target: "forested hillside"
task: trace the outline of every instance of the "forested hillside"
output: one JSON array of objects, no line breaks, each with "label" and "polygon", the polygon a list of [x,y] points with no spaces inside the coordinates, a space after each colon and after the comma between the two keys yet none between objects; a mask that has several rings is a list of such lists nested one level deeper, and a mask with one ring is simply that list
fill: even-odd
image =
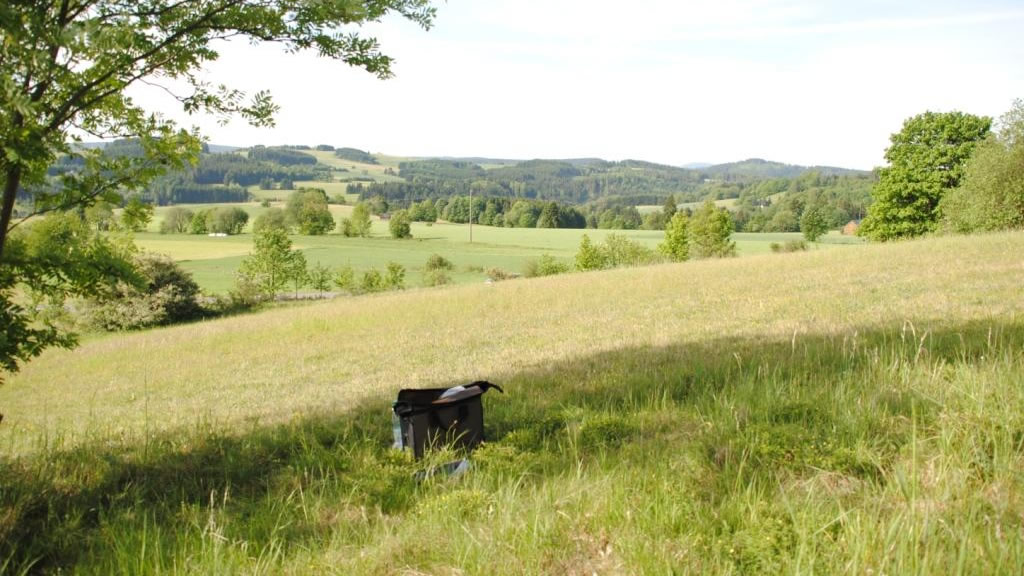
[{"label": "forested hillside", "polygon": [[[865,172],[828,167],[812,168],[755,160],[714,166],[696,170],[634,160],[616,162],[594,159],[509,161],[473,158],[469,159],[429,159],[399,163],[399,175],[406,181],[366,184],[358,190],[365,199],[383,197],[392,205],[407,206],[412,202],[474,193],[487,197],[537,199],[573,204],[583,204],[599,200],[620,200],[629,205],[662,204],[671,194],[679,202],[695,202],[708,198],[738,198],[741,192],[752,183],[767,179],[796,178],[811,172],[826,176],[867,177]],[[487,170],[484,165],[498,166]]]},{"label": "forested hillside", "polygon": [[[209,203],[242,202],[249,200],[250,194],[245,187],[252,186],[291,188],[291,183],[297,180],[317,180],[325,177],[330,168],[318,164],[314,156],[293,148],[255,146],[245,151],[215,152],[210,150],[224,148],[204,145],[196,166],[170,171],[155,179],[141,195],[152,204],[165,205],[188,203]],[[141,156],[142,152],[137,142],[130,140],[118,140],[102,146],[105,156]],[[50,176],[78,169],[84,163],[80,157],[65,156],[49,169]],[[82,147],[98,147],[97,143]]]},{"label": "forested hillside", "polygon": [[373,183],[363,186],[362,191],[366,197],[383,196],[390,202],[405,205],[412,201],[443,198],[458,195],[479,194],[490,197],[505,197],[548,200],[577,204],[612,197],[628,198],[631,204],[660,203],[669,195],[696,200],[701,178],[700,173],[680,168],[637,161],[609,162],[596,159],[566,160],[533,160],[487,169],[477,163],[464,160],[430,159],[399,163],[399,174],[406,182]]},{"label": "forested hillside", "polygon": [[756,179],[794,178],[809,172],[816,172],[826,175],[863,175],[867,172],[856,170],[827,166],[816,166],[808,167],[781,163],[755,158],[742,161],[721,164],[700,168],[701,172],[710,178],[732,181],[738,181]]},{"label": "forested hillside", "polygon": [[[872,173],[829,167],[811,168],[756,159],[691,169],[634,160],[613,162],[594,158],[523,161],[474,157],[391,161],[385,168],[402,181],[376,181],[368,176],[339,177],[350,184],[346,190],[369,203],[376,214],[409,208],[413,220],[470,222],[488,225],[523,227],[578,227],[632,229],[661,229],[662,219],[645,219],[636,206],[693,203],[705,200],[736,200],[730,205],[736,230],[755,232],[797,232],[807,208],[816,209],[829,227],[836,228],[865,215],[875,177]],[[159,176],[146,190],[143,197],[156,204],[245,202],[250,199],[249,188],[292,190],[295,181],[333,182],[349,167],[319,163],[310,146],[257,147],[225,153],[211,153],[206,145],[196,166]],[[332,152],[335,158],[365,165],[381,165],[380,159],[361,149],[320,145],[315,150]],[[105,154],[128,155],[140,153],[137,143],[119,140],[104,146]],[[50,169],[53,174],[77,168],[76,160],[63,160]]]}]

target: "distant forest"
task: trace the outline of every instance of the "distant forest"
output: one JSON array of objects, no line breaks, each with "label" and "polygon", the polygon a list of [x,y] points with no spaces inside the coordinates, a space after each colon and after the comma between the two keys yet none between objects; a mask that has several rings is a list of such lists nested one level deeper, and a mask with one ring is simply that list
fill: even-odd
[{"label": "distant forest", "polygon": [[[245,202],[251,198],[246,187],[255,185],[291,187],[291,183],[297,180],[316,180],[324,178],[329,169],[318,164],[315,156],[292,148],[255,146],[247,151],[236,153],[211,153],[205,144],[198,163],[195,167],[171,171],[155,179],[143,193],[143,199],[158,205],[165,205],[189,203],[216,203]],[[142,151],[137,142],[130,140],[119,140],[103,146],[104,154],[119,156],[141,155]],[[78,168],[83,163],[79,157],[63,157],[49,169],[51,175]]]},{"label": "distant forest", "polygon": [[[471,189],[474,196],[474,222],[520,227],[540,225],[540,214],[547,202],[562,218],[546,218],[542,227],[641,228],[658,229],[663,223],[640,214],[634,206],[663,204],[671,195],[678,203],[692,203],[707,199],[736,199],[732,215],[737,230],[757,232],[799,232],[799,220],[808,206],[820,206],[831,228],[864,217],[875,177],[872,173],[826,167],[813,169],[758,160],[691,170],[637,161],[609,162],[598,160],[563,161],[533,160],[486,170],[477,163],[461,160],[427,160],[401,163],[399,174],[406,182],[352,184],[348,189],[362,200],[394,208],[414,208],[417,215],[426,211],[426,203],[433,203],[438,218],[456,222],[469,220],[460,210],[449,216],[444,206],[468,201]],[[511,211],[517,200],[526,200],[521,210]]]},{"label": "distant forest", "polygon": [[871,202],[871,190],[877,179],[874,174],[824,174],[820,172],[807,172],[797,177],[762,180],[728,186],[713,186],[709,191],[711,198],[737,198],[733,210],[733,218],[737,231],[758,232],[800,232],[800,221],[806,209],[817,207],[823,215],[828,228],[839,228],[849,222],[863,219]]},{"label": "distant forest", "polygon": [[458,160],[440,160],[436,159],[400,163],[398,174],[407,181],[365,184],[358,189],[365,198],[383,196],[390,202],[405,205],[413,201],[444,198],[472,193],[487,197],[520,198],[555,201],[570,204],[582,204],[604,198],[623,198],[636,205],[661,203],[671,194],[684,201],[697,201],[703,175],[691,170],[638,161],[609,162],[600,160],[567,161],[557,160],[531,160],[512,165],[486,169],[475,163]]},{"label": "distant forest", "polygon": [[[660,229],[665,223],[652,213],[641,214],[637,206],[662,206],[671,198],[679,205],[707,200],[736,200],[730,207],[736,230],[756,232],[799,232],[801,216],[808,207],[819,207],[831,227],[840,227],[849,221],[863,218],[871,200],[870,191],[877,177],[872,173],[828,167],[802,167],[757,159],[692,169],[633,160],[614,162],[594,158],[520,161],[473,158],[469,159],[426,159],[399,163],[398,175],[405,181],[375,182],[363,178],[349,179],[349,190],[379,213],[407,208],[416,220],[469,222],[471,192],[473,222],[498,226],[579,228]],[[309,146],[259,147],[212,155],[206,146],[196,167],[171,172],[155,179],[144,193],[144,198],[156,205],[243,202],[252,198],[246,188],[257,185],[264,189],[292,189],[295,181],[331,181],[337,169],[318,163]],[[317,145],[316,150],[333,152],[336,157],[363,163],[378,163],[376,158],[362,149]],[[122,140],[104,145],[104,153],[115,155],[141,154],[137,142]],[[52,175],[79,167],[82,160],[71,157],[62,159],[49,169]]]}]

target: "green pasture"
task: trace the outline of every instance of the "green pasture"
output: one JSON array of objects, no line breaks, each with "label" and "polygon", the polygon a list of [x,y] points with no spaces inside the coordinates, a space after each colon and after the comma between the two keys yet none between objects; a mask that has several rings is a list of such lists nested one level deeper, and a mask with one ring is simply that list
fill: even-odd
[{"label": "green pasture", "polygon": [[[733,198],[716,200],[713,203],[720,208],[733,209],[736,205],[737,199]],[[638,205],[637,210],[642,214],[646,214],[663,210],[663,205]],[[697,210],[704,202],[688,202],[677,205],[678,209],[689,209],[693,211]]]},{"label": "green pasture", "polygon": [[[307,180],[294,182],[295,188],[318,188],[324,190],[329,198],[339,194],[343,195],[349,204],[354,204],[358,199],[358,194],[349,194],[347,191],[349,182],[339,181],[319,181]],[[249,186],[249,192],[257,201],[268,200],[272,202],[285,202],[290,194],[295,190],[264,190],[259,188],[259,186]]]},{"label": "green pasture", "polygon": [[338,158],[333,151],[305,150],[302,152],[316,156],[318,163],[337,169],[344,169],[346,172],[335,172],[335,177],[340,180],[345,180],[357,177],[368,177],[380,182],[389,181],[405,181],[395,174],[387,174],[386,170],[390,168],[397,173],[399,158],[385,157],[378,159],[379,164],[369,164]]},{"label": "green pasture", "polygon": [[[333,178],[329,181],[317,181],[309,180],[293,182],[296,188],[302,187],[319,188],[325,190],[329,197],[339,193],[345,195],[348,202],[353,203],[357,200],[356,196],[347,193],[348,184],[361,178],[368,178],[375,182],[382,182],[393,181],[400,182],[404,180],[396,175],[398,171],[398,163],[407,159],[389,156],[377,156],[379,164],[369,164],[342,159],[335,156],[333,151],[303,150],[301,152],[315,156],[319,164],[332,168]],[[249,192],[258,200],[284,201],[291,192],[290,190],[264,190],[256,186],[249,186]],[[390,167],[396,174],[389,174],[385,172]]]},{"label": "green pasture", "polygon": [[[488,269],[499,268],[508,272],[521,273],[529,261],[548,254],[571,265],[583,235],[587,234],[593,242],[602,242],[609,234],[620,234],[653,249],[663,241],[662,231],[639,231],[505,228],[473,225],[473,243],[469,242],[469,225],[438,223],[412,223],[413,239],[397,240],[390,238],[386,222],[374,218],[372,238],[346,238],[337,233],[320,236],[293,236],[294,247],[302,250],[309,264],[318,263],[333,268],[349,265],[359,271],[374,267],[382,271],[390,261],[406,266],[408,283],[419,284],[426,260],[433,254],[440,254],[453,262],[456,268],[451,275],[455,283],[483,282]],[[252,236],[248,233],[234,237],[213,237],[194,235],[165,235],[146,233],[136,235],[136,243],[145,250],[167,254],[180,261],[207,293],[221,293],[233,287],[235,274],[241,261],[250,251]],[[795,233],[767,234],[736,233],[733,237],[740,255],[769,253],[771,244],[803,238]],[[809,245],[811,250],[831,249],[861,242],[832,232],[818,243]],[[351,213],[351,206],[332,205],[330,208],[337,221]],[[257,204],[250,204],[245,206],[252,216],[246,230],[251,232],[251,223],[264,209]],[[158,222],[153,222],[149,230],[158,229]],[[165,209],[158,209],[157,220]]]}]

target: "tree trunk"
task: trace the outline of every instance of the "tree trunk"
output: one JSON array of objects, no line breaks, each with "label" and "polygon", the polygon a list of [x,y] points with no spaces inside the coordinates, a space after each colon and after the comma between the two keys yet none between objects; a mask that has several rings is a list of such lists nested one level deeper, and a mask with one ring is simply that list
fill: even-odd
[{"label": "tree trunk", "polygon": [[7,169],[6,179],[2,199],[2,208],[0,208],[0,262],[2,262],[3,250],[5,245],[13,214],[13,210],[21,178],[21,165],[14,165]]}]

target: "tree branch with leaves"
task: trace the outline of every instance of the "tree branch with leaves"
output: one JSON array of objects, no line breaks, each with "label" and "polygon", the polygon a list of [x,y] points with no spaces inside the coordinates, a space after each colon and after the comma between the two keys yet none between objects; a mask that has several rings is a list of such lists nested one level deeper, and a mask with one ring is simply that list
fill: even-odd
[{"label": "tree branch with leaves", "polygon": [[[186,92],[175,96],[187,113],[211,113],[223,121],[238,116],[257,126],[271,126],[278,108],[268,92],[262,90],[250,96],[228,86],[207,84],[196,75],[203,65],[218,59],[217,42],[234,38],[279,44],[287,52],[307,51],[363,69],[383,79],[391,76],[392,59],[381,52],[375,38],[363,36],[356,27],[394,13],[429,29],[437,11],[428,0],[134,0],[28,0],[0,5],[0,177],[4,178],[0,206],[0,307],[6,324],[0,337],[0,364],[10,370],[48,345],[66,345],[70,340],[53,335],[27,344],[24,336],[35,322],[24,308],[13,304],[29,272],[62,278],[69,293],[86,286],[60,265],[29,261],[26,251],[11,251],[10,240],[20,223],[42,214],[84,208],[101,201],[119,204],[124,192],[141,189],[164,171],[196,162],[201,146],[198,132],[183,130],[161,115],[143,109],[125,93],[134,84],[184,83]],[[76,146],[85,137],[138,139],[143,154],[129,157],[113,157],[98,149]],[[48,176],[48,168],[63,155],[81,160],[78,170]]]}]

